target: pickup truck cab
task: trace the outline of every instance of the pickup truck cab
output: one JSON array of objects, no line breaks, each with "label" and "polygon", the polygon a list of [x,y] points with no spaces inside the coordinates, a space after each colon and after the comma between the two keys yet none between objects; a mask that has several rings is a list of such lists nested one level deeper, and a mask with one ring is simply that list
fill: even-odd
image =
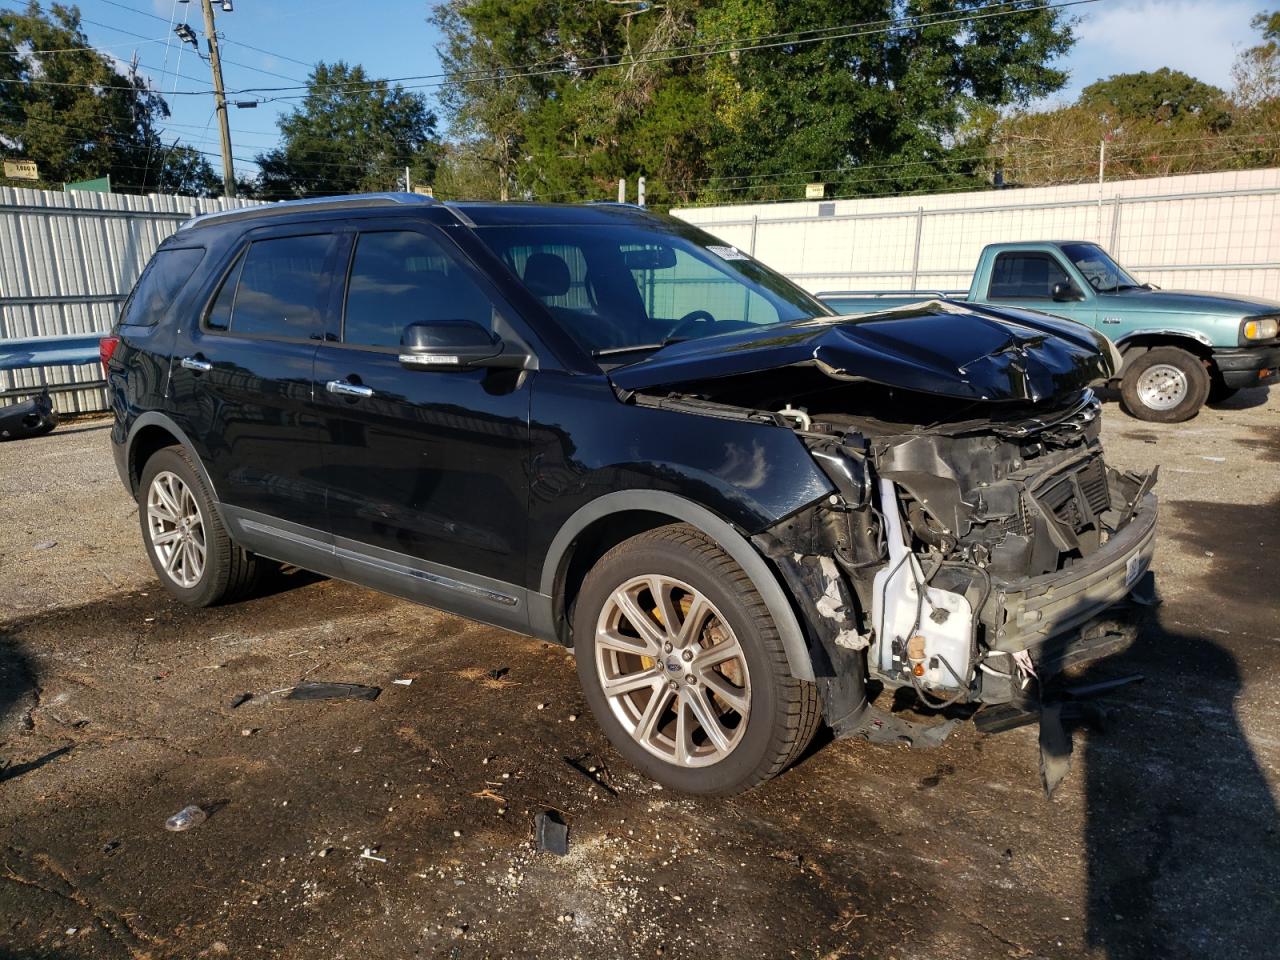
[{"label": "pickup truck cab", "polygon": [[1204,403],[1225,399],[1241,388],[1269,383],[1280,375],[1280,302],[1224,294],[1163,290],[1134,278],[1097,244],[1080,241],[994,243],[984,247],[968,293],[919,291],[848,291],[820,293],[819,298],[841,315],[872,312],[916,302],[927,296],[1041,311],[1083,323],[1103,333],[1117,345],[1124,360],[1118,383],[1126,410],[1142,420],[1178,423],[1192,418]]}]

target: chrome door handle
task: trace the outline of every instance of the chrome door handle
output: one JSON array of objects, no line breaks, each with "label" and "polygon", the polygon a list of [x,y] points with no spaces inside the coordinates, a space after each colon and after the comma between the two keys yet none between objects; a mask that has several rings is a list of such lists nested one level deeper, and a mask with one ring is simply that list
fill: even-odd
[{"label": "chrome door handle", "polygon": [[180,362],[183,368],[199,372],[208,372],[212,370],[212,363],[192,357],[183,357]]},{"label": "chrome door handle", "polygon": [[374,394],[373,388],[350,383],[344,380],[331,380],[326,383],[326,388],[329,393],[358,398],[371,398]]}]

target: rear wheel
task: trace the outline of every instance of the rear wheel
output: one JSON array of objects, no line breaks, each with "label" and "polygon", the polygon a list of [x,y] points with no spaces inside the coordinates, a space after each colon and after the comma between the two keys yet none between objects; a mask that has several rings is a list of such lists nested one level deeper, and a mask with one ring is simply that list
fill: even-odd
[{"label": "rear wheel", "polygon": [[166,590],[185,604],[203,607],[238,599],[250,592],[258,580],[260,563],[253,555],[232,543],[213,505],[212,496],[183,448],[171,445],[156,452],[144,465],[139,490],[139,516],[142,535],[151,563]]},{"label": "rear wheel", "polygon": [[1126,411],[1139,419],[1153,422],[1178,423],[1193,418],[1209,396],[1210,378],[1201,360],[1192,354],[1177,347],[1155,347],[1135,358],[1125,370],[1121,384],[1121,393]]},{"label": "rear wheel", "polygon": [[575,654],[585,697],[606,734],[628,762],[659,783],[693,794],[726,795],[745,790],[785,769],[808,745],[819,723],[820,709],[815,685],[792,677],[778,632],[761,597],[743,570],[715,544],[690,526],[675,525],[640,534],[612,549],[589,573],[578,596],[575,613]]}]

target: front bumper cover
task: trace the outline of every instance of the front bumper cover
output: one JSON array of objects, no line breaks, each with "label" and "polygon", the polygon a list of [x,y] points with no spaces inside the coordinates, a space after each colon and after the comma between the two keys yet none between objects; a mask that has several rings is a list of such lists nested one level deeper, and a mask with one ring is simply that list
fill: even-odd
[{"label": "front bumper cover", "polygon": [[1076,562],[1069,568],[1055,573],[998,584],[981,611],[981,619],[988,629],[989,644],[994,650],[1011,653],[1042,647],[1051,639],[1074,630],[1097,617],[1128,594],[1149,568],[1154,550],[1157,501],[1155,494],[1146,493],[1139,502],[1132,521],[1095,553]]},{"label": "front bumper cover", "polygon": [[1231,388],[1244,388],[1274,382],[1280,378],[1280,344],[1230,349],[1214,349],[1212,357],[1225,385]]}]

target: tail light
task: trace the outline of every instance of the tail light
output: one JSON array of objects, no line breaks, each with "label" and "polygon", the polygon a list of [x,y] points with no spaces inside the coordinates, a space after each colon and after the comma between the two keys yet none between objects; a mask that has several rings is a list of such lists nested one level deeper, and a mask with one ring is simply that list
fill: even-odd
[{"label": "tail light", "polygon": [[99,346],[99,352],[100,360],[105,372],[112,357],[119,343],[119,337],[115,336],[109,336],[100,339]]}]

